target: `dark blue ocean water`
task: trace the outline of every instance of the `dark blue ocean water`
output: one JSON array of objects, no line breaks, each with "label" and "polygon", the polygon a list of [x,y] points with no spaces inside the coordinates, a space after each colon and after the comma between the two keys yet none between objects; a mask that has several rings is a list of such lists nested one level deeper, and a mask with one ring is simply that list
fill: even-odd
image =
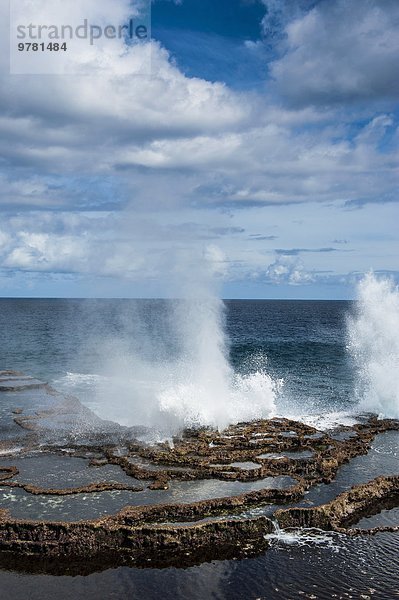
[{"label": "dark blue ocean water", "polygon": [[[73,300],[51,299],[0,299],[0,368],[18,369],[57,384],[64,389],[69,387],[84,401],[90,398],[87,375],[101,375],[104,365],[104,354],[123,353],[126,360],[125,370],[129,370],[129,356],[139,356],[148,361],[165,361],[179,351],[179,341],[174,320],[176,302],[163,300]],[[342,301],[304,301],[233,300],[225,302],[224,326],[230,362],[236,372],[243,374],[263,369],[275,378],[284,380],[284,386],[278,400],[279,406],[284,412],[295,406],[295,412],[316,413],[344,410],[353,405],[353,369],[346,348],[346,317],[353,309],[353,303]],[[134,372],[133,357],[130,369]]]},{"label": "dark blue ocean water", "polygon": [[238,371],[257,368],[257,359],[273,377],[284,379],[284,384],[281,402],[286,408],[293,404],[298,410],[302,406],[304,412],[324,412],[328,410],[343,410],[353,405],[354,371],[351,359],[346,349],[347,338],[346,325],[347,316],[352,313],[354,307],[352,302],[338,301],[288,301],[227,301],[227,330],[231,345],[231,362]]}]

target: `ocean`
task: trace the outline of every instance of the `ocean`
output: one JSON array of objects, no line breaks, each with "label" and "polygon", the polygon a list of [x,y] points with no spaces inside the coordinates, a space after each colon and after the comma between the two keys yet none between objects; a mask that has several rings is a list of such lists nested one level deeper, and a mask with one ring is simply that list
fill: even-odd
[{"label": "ocean", "polygon": [[[256,416],[289,416],[325,428],[337,422],[351,423],[361,408],[359,404],[359,363],[351,346],[351,318],[356,320],[356,303],[347,301],[229,300],[223,303],[213,300],[204,314],[201,302],[184,303],[170,300],[110,300],[0,299],[0,369],[16,369],[47,381],[61,391],[73,394],[97,413],[125,424],[148,424],[150,418],[157,428],[164,417],[167,424],[164,434],[191,422],[185,422],[185,411],[193,422],[204,419],[207,424],[217,424],[232,415],[245,420],[251,413],[251,394],[256,395]],[[77,576],[23,573],[4,568],[0,572],[0,588],[8,599],[93,598],[237,599],[346,598],[375,598],[386,600],[397,597],[399,592],[398,532],[355,538],[324,532],[310,536],[303,532],[277,534],[265,555],[240,560],[218,561],[184,568],[144,569],[123,567]],[[337,493],[355,483],[383,474],[398,473],[398,436],[385,434],[374,441],[369,457],[360,457],[341,469],[337,482]],[[182,397],[193,391],[184,378],[212,372],[216,364],[217,369],[198,395],[181,405]],[[231,378],[232,397],[226,396],[225,378]],[[195,407],[199,401],[208,407],[205,412]],[[152,410],[142,411],[142,403],[150,405]],[[213,389],[217,392],[210,402],[208,396]]]},{"label": "ocean", "polygon": [[[5,368],[19,369],[46,380],[65,391],[74,393],[91,407],[96,407],[95,395],[99,385],[104,385],[104,376],[117,375],[118,379],[144,378],[153,379],[155,371],[154,364],[170,369],[170,361],[190,345],[190,335],[197,338],[203,324],[203,317],[187,334],[174,324],[176,302],[164,300],[74,300],[52,299],[0,299],[0,329],[2,333],[0,364]],[[348,301],[227,300],[222,309],[224,340],[229,363],[237,374],[244,376],[260,372],[269,374],[274,381],[283,383],[276,395],[277,411],[292,416],[314,415],[319,417],[337,412],[350,412],[354,404],[354,365],[346,348],[348,343],[347,318],[353,311],[353,303]],[[195,361],[204,359],[193,354],[190,358],[193,369],[197,368]],[[125,404],[135,401],[133,392]],[[182,349],[178,338],[186,337]],[[148,366],[148,374],[143,367],[144,361]],[[210,360],[211,352],[205,358]]]}]

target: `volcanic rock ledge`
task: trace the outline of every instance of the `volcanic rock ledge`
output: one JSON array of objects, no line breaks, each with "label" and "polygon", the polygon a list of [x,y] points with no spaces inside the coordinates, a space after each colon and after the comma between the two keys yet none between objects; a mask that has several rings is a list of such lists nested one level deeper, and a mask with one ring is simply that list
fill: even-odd
[{"label": "volcanic rock ledge", "polygon": [[[0,370],[2,410],[0,417],[0,454],[5,462],[0,468],[0,488],[18,488],[31,495],[61,496],[118,491],[139,492],[142,488],[129,484],[130,477],[140,481],[148,494],[159,494],[160,502],[126,507],[113,516],[70,522],[60,511],[60,521],[19,520],[0,506],[0,562],[11,561],[17,566],[20,556],[36,558],[56,558],[59,563],[84,558],[101,565],[146,564],[161,566],[240,556],[264,549],[268,543],[266,535],[274,530],[274,523],[267,516],[248,519],[244,512],[251,506],[270,505],[270,515],[277,506],[298,502],[309,488],[317,484],[331,482],[342,465],[357,456],[367,454],[373,439],[378,433],[399,429],[399,422],[368,416],[352,427],[342,427],[339,432],[322,432],[302,423],[282,418],[235,424],[221,432],[206,429],[185,431],[171,443],[149,444],[138,430],[103,421],[73,397],[65,397],[46,384],[17,372]],[[362,517],[378,513],[382,508],[399,506],[399,475],[379,478],[342,494],[329,503],[318,507],[279,509],[274,514],[281,527],[314,527],[351,534],[374,532],[347,528]],[[176,482],[210,481],[263,482],[259,489],[234,495],[186,502],[162,503],[162,493]],[[27,470],[25,461],[34,455],[40,457],[41,472],[46,457],[55,455],[68,463],[67,487],[44,486],[39,474]],[[70,460],[86,459],[89,484],[75,481]],[[123,474],[123,482],[93,480],[96,469],[112,468]],[[25,464],[20,473],[15,464]],[[30,476],[30,481],[24,481],[23,473]]]},{"label": "volcanic rock ledge", "polygon": [[277,510],[274,515],[281,528],[287,528],[291,527],[298,528],[302,527],[311,528],[316,528],[344,533],[351,535],[372,534],[383,531],[399,531],[399,527],[380,527],[368,530],[356,529],[347,529],[351,525],[355,524],[362,518],[377,514],[386,508],[393,508],[399,506],[399,476],[393,476],[379,477],[365,484],[356,486],[350,490],[341,494],[327,504],[310,508],[290,508]]},{"label": "volcanic rock ledge", "polygon": [[239,555],[244,545],[259,544],[265,545],[265,535],[273,530],[273,523],[268,519],[263,517],[238,521],[234,520],[227,520],[175,527],[171,525],[152,525],[133,526],[126,524],[126,515],[121,514],[97,520],[68,523],[37,522],[17,520],[11,520],[6,511],[0,511],[0,550],[20,555],[63,556],[83,557],[87,559],[113,554],[115,564],[123,564],[127,557],[131,560],[143,561],[153,559],[170,562],[171,552],[175,557],[188,553],[201,551],[209,556],[216,547],[218,557],[231,554],[232,549]]}]

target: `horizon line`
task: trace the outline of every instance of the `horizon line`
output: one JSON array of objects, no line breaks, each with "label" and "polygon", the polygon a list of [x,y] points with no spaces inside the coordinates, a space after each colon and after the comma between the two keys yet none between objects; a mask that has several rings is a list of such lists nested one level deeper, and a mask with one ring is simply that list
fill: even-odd
[{"label": "horizon line", "polygon": [[[191,298],[179,297],[146,297],[142,296],[132,297],[117,296],[113,297],[103,296],[96,297],[82,296],[71,297],[55,296],[0,296],[0,300],[133,300],[156,301],[162,300],[167,301],[188,300]],[[233,298],[219,298],[223,301],[323,301],[327,302],[332,301],[340,301],[344,302],[356,300],[353,298],[265,298],[247,297],[245,298],[235,297]]]}]

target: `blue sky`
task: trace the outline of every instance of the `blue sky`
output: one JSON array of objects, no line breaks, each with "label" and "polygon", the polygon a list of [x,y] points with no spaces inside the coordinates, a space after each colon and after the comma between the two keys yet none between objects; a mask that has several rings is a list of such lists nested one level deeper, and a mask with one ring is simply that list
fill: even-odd
[{"label": "blue sky", "polygon": [[[101,70],[91,54],[84,55],[85,75],[10,75],[7,55],[8,19],[5,3],[1,4],[0,115],[0,296],[179,296],[186,285],[194,286],[197,272],[207,272],[224,297],[287,298],[352,298],[355,282],[370,269],[398,280],[398,115],[399,3],[395,0],[365,0],[361,3],[342,0],[154,0],[152,7],[152,72],[137,76],[135,70],[142,59],[142,48],[115,43],[102,48]],[[130,17],[134,8],[127,0],[103,1],[81,0],[93,21],[106,17],[111,21]]]}]

